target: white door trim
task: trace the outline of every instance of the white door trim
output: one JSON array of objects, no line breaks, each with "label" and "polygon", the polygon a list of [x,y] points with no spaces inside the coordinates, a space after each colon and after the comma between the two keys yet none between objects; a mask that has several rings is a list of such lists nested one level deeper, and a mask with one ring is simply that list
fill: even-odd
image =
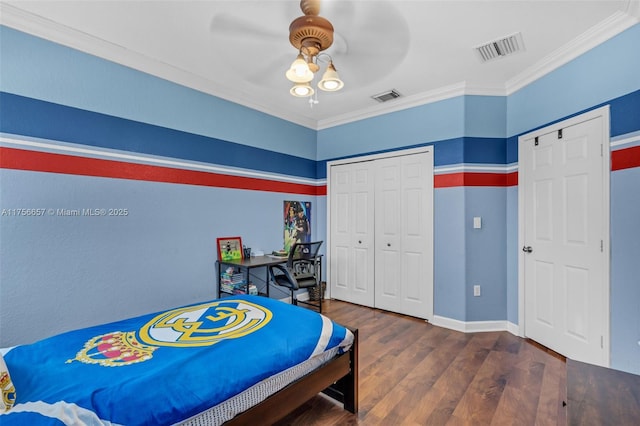
[{"label": "white door trim", "polygon": [[330,202],[331,186],[331,167],[333,166],[361,162],[374,160],[384,158],[389,158],[427,152],[434,152],[434,146],[431,145],[423,147],[399,150],[376,154],[365,155],[337,160],[328,161],[326,165],[326,176],[327,181],[326,186],[326,243],[325,247],[326,253],[325,270],[322,275],[327,278],[327,290],[326,297],[331,298],[330,284],[328,280],[331,275],[330,265],[331,251],[331,206]]},{"label": "white door trim", "polygon": [[[518,138],[518,164],[522,163],[520,156],[523,151],[520,147],[524,140],[533,138],[593,119],[603,117],[603,137],[602,160],[604,169],[603,178],[603,220],[605,225],[603,232],[603,250],[605,254],[603,264],[606,290],[602,302],[605,323],[603,328],[606,332],[602,342],[605,355],[605,366],[610,366],[610,337],[611,333],[610,326],[610,175],[611,171],[610,162],[610,109],[608,105],[531,132]],[[524,193],[522,189],[524,184],[521,171],[518,177],[518,296],[518,321],[519,333],[520,337],[525,337],[525,309],[524,268],[524,254],[521,249],[525,245],[524,236],[524,226],[525,222],[524,211]]]}]

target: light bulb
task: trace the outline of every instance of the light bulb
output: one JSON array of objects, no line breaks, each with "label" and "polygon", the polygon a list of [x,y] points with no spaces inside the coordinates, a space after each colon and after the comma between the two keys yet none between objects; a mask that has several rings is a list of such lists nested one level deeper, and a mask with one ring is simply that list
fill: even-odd
[{"label": "light bulb", "polygon": [[310,69],[302,54],[299,54],[297,58],[293,62],[288,70],[287,69],[286,75],[287,79],[295,83],[305,83],[311,81],[314,77],[313,73]]},{"label": "light bulb", "polygon": [[321,80],[318,84],[318,86],[321,90],[328,91],[336,91],[341,89],[345,85],[340,79],[334,66],[332,62],[330,62]]},{"label": "light bulb", "polygon": [[299,83],[295,85],[290,89],[290,93],[294,96],[299,97],[306,97],[310,96],[314,94],[314,91],[312,87],[307,83]]}]

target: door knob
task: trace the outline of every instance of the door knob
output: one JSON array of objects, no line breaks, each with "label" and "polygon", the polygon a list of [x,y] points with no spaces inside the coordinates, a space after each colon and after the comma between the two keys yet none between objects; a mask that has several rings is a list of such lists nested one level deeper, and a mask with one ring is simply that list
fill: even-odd
[{"label": "door knob", "polygon": [[389,243],[386,244],[388,245],[386,246],[391,247],[391,244]]},{"label": "door knob", "polygon": [[523,246],[522,251],[526,253],[532,253],[532,251],[533,251],[531,246]]}]

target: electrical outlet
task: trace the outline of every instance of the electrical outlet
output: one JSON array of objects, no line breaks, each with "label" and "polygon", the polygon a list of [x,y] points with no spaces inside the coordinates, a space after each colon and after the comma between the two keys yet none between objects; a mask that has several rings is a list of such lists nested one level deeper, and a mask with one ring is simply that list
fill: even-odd
[{"label": "electrical outlet", "polygon": [[481,295],[481,289],[480,285],[474,285],[473,289],[474,293],[474,296],[477,297]]}]

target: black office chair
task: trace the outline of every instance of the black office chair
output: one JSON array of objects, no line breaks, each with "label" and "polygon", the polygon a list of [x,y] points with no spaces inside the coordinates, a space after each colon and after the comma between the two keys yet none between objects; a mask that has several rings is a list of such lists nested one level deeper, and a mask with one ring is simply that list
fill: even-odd
[{"label": "black office chair", "polygon": [[[286,265],[280,264],[269,266],[269,274],[272,281],[276,284],[290,289],[292,304],[296,305],[300,303],[316,307],[321,314],[322,310],[321,267],[320,259],[318,253],[323,241],[318,242],[300,243],[295,243],[292,247],[289,253]],[[309,289],[314,287],[317,291],[318,299],[318,303],[314,303],[310,300],[306,301],[299,300],[295,294],[296,291],[304,288]]]}]

